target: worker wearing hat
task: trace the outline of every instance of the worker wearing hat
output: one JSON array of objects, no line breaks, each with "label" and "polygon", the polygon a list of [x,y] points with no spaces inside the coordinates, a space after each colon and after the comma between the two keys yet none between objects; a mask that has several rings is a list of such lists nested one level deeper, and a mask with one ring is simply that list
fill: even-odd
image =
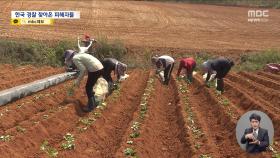
[{"label": "worker wearing hat", "polygon": [[98,59],[91,55],[83,52],[77,53],[76,53],[72,51],[66,51],[64,55],[65,59],[65,64],[68,65],[74,64],[77,68],[79,71],[79,75],[75,81],[74,82],[74,87],[79,87],[80,83],[84,76],[87,71],[88,76],[85,89],[86,89],[86,92],[88,99],[87,107],[83,109],[85,112],[89,112],[93,110],[97,105],[94,95],[93,88],[97,81],[99,77],[103,76],[103,66],[101,62]]},{"label": "worker wearing hat", "polygon": [[[84,47],[86,48],[85,52],[86,52],[93,55],[94,51],[93,53],[93,43],[97,41],[95,39],[91,39],[89,35],[85,34],[84,37],[85,38],[81,41],[84,43]],[[80,49],[79,41],[78,44],[78,45]]]},{"label": "worker wearing hat", "polygon": [[127,65],[121,62],[116,59],[112,58],[106,58],[102,60],[102,63],[104,67],[104,76],[103,74],[104,79],[108,82],[109,86],[109,89],[110,93],[112,92],[113,88],[114,85],[113,80],[111,76],[111,72],[114,71],[114,74],[117,75],[117,80],[119,81],[121,76],[124,76],[127,69]]},{"label": "worker wearing hat", "polygon": [[183,58],[180,60],[179,69],[178,67],[177,77],[179,77],[182,70],[183,69],[185,69],[186,75],[187,78],[189,82],[192,82],[193,78],[193,72],[196,66],[196,63],[194,59],[192,58]]},{"label": "worker wearing hat", "polygon": [[234,63],[232,60],[222,57],[221,57],[213,60],[208,60],[202,64],[202,71],[205,73],[207,73],[207,76],[205,82],[207,84],[209,80],[211,75],[215,72],[217,73],[213,79],[217,79],[217,90],[223,92],[224,90],[224,84],[223,79],[234,65]]},{"label": "worker wearing hat", "polygon": [[158,56],[160,57],[156,56],[152,57],[152,59],[151,59],[153,64],[156,65],[156,73],[159,73],[163,68],[164,74],[163,84],[168,85],[169,83],[174,65],[174,59],[171,57],[167,55],[162,55],[164,56]]}]

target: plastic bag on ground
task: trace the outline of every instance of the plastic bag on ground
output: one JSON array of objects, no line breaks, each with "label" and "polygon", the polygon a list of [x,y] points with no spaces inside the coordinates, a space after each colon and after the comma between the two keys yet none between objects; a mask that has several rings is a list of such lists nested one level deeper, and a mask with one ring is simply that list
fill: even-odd
[{"label": "plastic bag on ground", "polygon": [[266,64],[265,68],[265,72],[266,71],[273,73],[279,73],[280,71],[280,64],[272,63],[268,64]]},{"label": "plastic bag on ground", "polygon": [[130,75],[126,74],[125,75],[120,77],[119,81],[121,82],[127,79],[129,76]]}]

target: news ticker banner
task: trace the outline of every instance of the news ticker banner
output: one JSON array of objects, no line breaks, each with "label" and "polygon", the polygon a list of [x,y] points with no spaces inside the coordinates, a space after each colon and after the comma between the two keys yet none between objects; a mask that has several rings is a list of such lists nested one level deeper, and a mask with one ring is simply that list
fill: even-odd
[{"label": "news ticker banner", "polygon": [[55,19],[80,19],[80,12],[78,11],[11,11],[11,25],[53,25]]}]

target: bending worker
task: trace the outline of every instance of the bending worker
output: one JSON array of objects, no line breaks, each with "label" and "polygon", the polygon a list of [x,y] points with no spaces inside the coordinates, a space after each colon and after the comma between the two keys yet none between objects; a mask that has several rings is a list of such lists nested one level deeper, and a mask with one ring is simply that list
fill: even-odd
[{"label": "bending worker", "polygon": [[194,59],[192,58],[184,58],[180,60],[180,63],[177,74],[177,77],[179,77],[182,70],[184,67],[186,74],[186,76],[190,83],[191,81],[192,83],[193,77],[193,72],[196,66],[196,63]]},{"label": "bending worker", "polygon": [[203,70],[207,75],[205,82],[207,84],[209,80],[211,75],[216,71],[216,74],[214,78],[212,79],[216,79],[217,77],[217,90],[223,92],[224,90],[224,84],[223,79],[227,74],[230,70],[233,65],[234,67],[234,63],[232,60],[224,58],[225,57],[221,57],[213,60],[209,60],[205,62],[202,64]]},{"label": "bending worker", "polygon": [[88,112],[92,111],[97,105],[94,95],[93,88],[97,81],[99,77],[103,76],[103,66],[101,62],[98,59],[91,55],[86,53],[76,53],[66,52],[65,57],[65,61],[66,65],[71,65],[73,62],[77,68],[80,72],[78,77],[74,82],[74,88],[79,87],[80,83],[84,76],[87,70],[88,76],[85,89],[86,89],[86,92],[88,99],[87,107],[83,109],[83,111]]},{"label": "bending worker", "polygon": [[102,62],[104,69],[104,76],[103,74],[104,79],[108,82],[109,86],[110,93],[113,89],[113,84],[114,86],[113,80],[111,76],[111,72],[114,71],[114,74],[117,75],[117,79],[119,82],[120,78],[120,77],[125,75],[125,71],[127,70],[127,65],[113,58],[105,58]]},{"label": "bending worker", "polygon": [[172,57],[165,55],[159,57],[158,56],[152,57],[152,60],[151,58],[153,64],[156,65],[157,71],[156,69],[156,73],[160,73],[160,72],[163,67],[164,75],[163,84],[168,85],[171,77],[172,72],[174,65],[174,59]]}]

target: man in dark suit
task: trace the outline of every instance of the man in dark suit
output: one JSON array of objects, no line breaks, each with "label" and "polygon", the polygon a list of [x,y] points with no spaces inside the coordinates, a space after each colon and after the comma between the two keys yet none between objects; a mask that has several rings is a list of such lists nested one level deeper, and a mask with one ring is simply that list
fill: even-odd
[{"label": "man in dark suit", "polygon": [[253,113],[250,117],[249,119],[250,119],[251,128],[247,128],[244,133],[244,134],[241,139],[241,143],[244,144],[246,144],[246,151],[249,153],[258,153],[266,150],[266,146],[267,148],[269,145],[269,139],[268,132],[267,130],[260,127],[260,123],[261,117],[257,114]]}]

